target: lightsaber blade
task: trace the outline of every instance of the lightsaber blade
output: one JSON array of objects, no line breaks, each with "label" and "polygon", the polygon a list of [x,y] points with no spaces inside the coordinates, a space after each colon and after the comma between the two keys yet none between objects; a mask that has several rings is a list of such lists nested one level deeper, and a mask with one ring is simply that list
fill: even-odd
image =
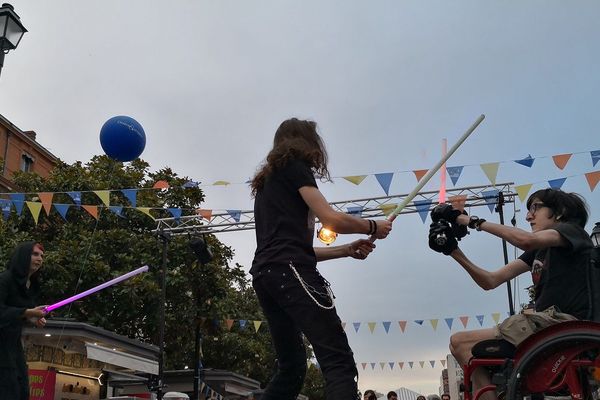
[{"label": "lightsaber blade", "polygon": [[56,309],[75,301],[92,294],[103,289],[121,282],[141,273],[148,271],[149,267],[146,265],[144,266],[125,274],[92,288],[46,307],[46,312],[50,312]]},{"label": "lightsaber blade", "polygon": [[[397,216],[413,199],[418,193],[447,160],[451,157],[461,144],[465,141],[484,119],[485,115],[481,114],[477,119],[467,130],[461,137],[448,151],[438,162],[435,166],[430,169],[426,174],[418,183],[416,186],[392,212],[388,217],[388,220],[393,221]],[[369,240],[373,241],[376,239],[372,236]]]}]

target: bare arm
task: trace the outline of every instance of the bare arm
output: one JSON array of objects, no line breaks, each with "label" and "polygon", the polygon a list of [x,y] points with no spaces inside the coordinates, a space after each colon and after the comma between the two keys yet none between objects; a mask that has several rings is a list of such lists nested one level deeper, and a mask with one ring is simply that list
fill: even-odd
[{"label": "bare arm", "polygon": [[351,257],[357,259],[365,259],[373,250],[376,247],[374,243],[365,239],[360,239],[347,244],[337,246],[319,247],[314,248],[317,260],[317,262],[346,257]]},{"label": "bare arm", "polygon": [[[537,249],[549,247],[569,247],[568,243],[555,229],[547,229],[536,232],[529,232],[515,227],[507,226],[488,221],[484,221],[480,226],[481,230],[487,232],[503,239],[510,243],[514,246],[526,251],[527,250]],[[469,223],[469,215],[461,215],[457,219],[457,224],[466,225]]]},{"label": "bare arm", "polygon": [[[315,214],[323,225],[336,232],[344,234],[357,233],[368,234],[370,229],[370,225],[368,220],[356,217],[340,212],[333,210],[323,195],[316,187],[308,186],[304,186],[299,189],[299,193],[307,205]],[[377,239],[382,239],[386,237],[391,229],[391,222],[384,220],[377,220],[377,231],[375,235]]]},{"label": "bare arm", "polygon": [[461,250],[458,248],[451,253],[451,257],[458,262],[478,285],[485,290],[491,290],[525,272],[529,271],[530,267],[523,261],[519,259],[513,261],[495,271],[490,271],[483,269],[471,262]]}]

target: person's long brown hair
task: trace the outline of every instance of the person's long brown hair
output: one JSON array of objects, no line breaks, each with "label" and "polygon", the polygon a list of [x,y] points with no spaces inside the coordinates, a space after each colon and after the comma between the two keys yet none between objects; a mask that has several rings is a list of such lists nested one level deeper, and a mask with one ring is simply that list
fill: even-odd
[{"label": "person's long brown hair", "polygon": [[308,163],[312,171],[319,179],[330,180],[330,175],[327,168],[328,156],[323,142],[317,131],[317,125],[314,121],[302,120],[295,118],[291,118],[281,123],[275,134],[273,143],[273,147],[251,182],[252,195],[255,196],[257,192],[261,190],[267,177],[275,170],[283,166],[291,159],[300,159]]}]

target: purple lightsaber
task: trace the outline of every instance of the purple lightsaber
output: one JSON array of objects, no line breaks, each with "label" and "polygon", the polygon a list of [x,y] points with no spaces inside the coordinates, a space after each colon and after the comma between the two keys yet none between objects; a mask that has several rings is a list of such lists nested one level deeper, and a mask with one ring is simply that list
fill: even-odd
[{"label": "purple lightsaber", "polygon": [[68,298],[46,307],[46,312],[50,312],[56,309],[101,290],[108,287],[130,278],[143,272],[148,271],[148,266],[146,265],[116,278],[80,293]]}]

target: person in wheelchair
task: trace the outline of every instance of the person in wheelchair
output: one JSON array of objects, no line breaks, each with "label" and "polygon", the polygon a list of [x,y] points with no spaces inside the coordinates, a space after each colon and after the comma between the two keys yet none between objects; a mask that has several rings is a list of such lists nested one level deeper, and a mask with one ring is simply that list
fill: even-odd
[{"label": "person in wheelchair", "polygon": [[[535,312],[513,315],[496,327],[455,333],[450,338],[450,351],[461,365],[465,366],[472,356],[472,349],[477,343],[491,339],[502,339],[516,346],[529,336],[551,325],[564,321],[579,319],[590,319],[591,307],[586,275],[593,245],[584,228],[588,219],[588,207],[580,195],[550,188],[537,191],[528,198],[526,219],[531,227],[531,232],[514,227],[493,223],[457,210],[448,204],[440,204],[431,211],[432,222],[429,234],[429,245],[434,250],[450,256],[457,262],[483,290],[491,290],[525,272],[531,272],[534,285]],[[466,235],[467,227],[499,237],[525,251],[519,258],[494,271],[487,270],[473,263],[458,247],[458,240]],[[474,391],[490,383],[490,378],[485,370],[479,368],[472,375]]]}]

